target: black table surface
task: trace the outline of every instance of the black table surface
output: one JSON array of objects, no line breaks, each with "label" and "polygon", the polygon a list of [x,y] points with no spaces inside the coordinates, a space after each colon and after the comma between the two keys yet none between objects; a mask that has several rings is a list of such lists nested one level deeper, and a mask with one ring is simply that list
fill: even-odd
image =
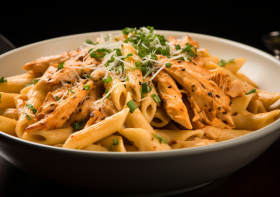
[{"label": "black table surface", "polygon": [[[96,23],[105,20],[104,17],[109,13],[103,14],[101,12],[96,13],[97,9],[90,7],[94,12],[85,12],[77,14],[66,13],[61,9],[49,9],[54,5],[50,4],[45,4],[45,11],[40,7],[40,12],[33,12],[32,7],[28,10],[24,9],[20,6],[13,6],[13,14],[14,18],[6,16],[0,11],[0,33],[10,40],[17,47],[23,46],[27,44],[55,37],[79,33],[108,30],[120,29],[127,26],[140,27],[145,25],[154,24],[156,29],[163,29],[193,32],[212,35],[240,42],[257,48],[261,50],[266,51],[260,39],[261,35],[268,32],[277,30],[278,18],[278,8],[274,5],[268,5],[269,1],[264,4],[254,3],[254,9],[251,5],[228,4],[212,8],[205,5],[196,10],[199,14],[204,13],[202,18],[193,17],[189,12],[191,6],[185,8],[182,12],[177,9],[175,14],[171,18],[165,14],[160,13],[160,16],[135,15],[132,22],[126,16],[128,12],[118,12],[115,22],[110,19],[110,23]],[[201,196],[210,197],[215,196],[219,197],[244,196],[280,196],[280,139],[279,139],[259,157],[248,165],[237,171],[225,177],[219,179],[204,187],[185,193],[173,195],[177,197],[186,196],[190,197],[197,196]],[[15,167],[0,156],[0,197],[13,196],[43,197],[48,196],[99,196],[93,192],[90,193],[67,187],[62,185],[58,185],[26,173]],[[162,6],[164,13],[170,12],[167,5]],[[39,23],[35,22],[34,17],[41,19]],[[76,11],[81,9],[73,5]],[[186,24],[180,19],[186,19]],[[126,9],[131,9],[130,4]],[[148,7],[153,7],[150,3]],[[148,15],[150,10],[146,10]],[[137,13],[140,11],[133,10]]]}]

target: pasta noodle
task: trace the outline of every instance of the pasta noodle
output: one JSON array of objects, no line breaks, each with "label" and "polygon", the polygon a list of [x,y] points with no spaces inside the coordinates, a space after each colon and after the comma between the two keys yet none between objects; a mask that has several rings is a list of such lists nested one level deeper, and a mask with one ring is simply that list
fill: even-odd
[{"label": "pasta noodle", "polygon": [[240,137],[254,132],[270,124],[279,118],[279,106],[280,93],[272,93],[259,89],[257,85],[244,74],[239,71],[246,62],[245,57],[224,60],[220,57],[211,55],[207,49],[199,47],[199,43],[187,35],[179,40],[172,36],[168,40],[162,35],[156,34],[153,27],[148,26],[140,29],[128,28],[123,29],[122,34],[115,37],[111,35],[98,38],[95,43],[89,39],[84,43],[85,47],[80,50],[40,58],[23,66],[27,73],[6,78],[0,77],[0,131],[25,140],[50,146],[87,151],[118,152],[160,151],[203,146]]}]

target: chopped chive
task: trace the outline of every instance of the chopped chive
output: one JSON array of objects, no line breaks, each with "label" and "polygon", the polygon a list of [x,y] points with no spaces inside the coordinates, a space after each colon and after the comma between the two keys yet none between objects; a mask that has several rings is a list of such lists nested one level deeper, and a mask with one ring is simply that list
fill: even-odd
[{"label": "chopped chive", "polygon": [[160,103],[161,101],[160,97],[158,95],[154,94],[151,95],[151,96],[156,103]]},{"label": "chopped chive", "polygon": [[82,77],[84,78],[91,79],[91,77],[89,75],[85,74],[83,74]]},{"label": "chopped chive", "polygon": [[218,65],[222,67],[227,64],[229,63],[223,59],[222,58],[218,64]]},{"label": "chopped chive", "polygon": [[33,79],[33,81],[34,85],[38,83],[40,80],[41,79]]},{"label": "chopped chive", "polygon": [[90,90],[90,85],[89,84],[85,84],[83,87],[83,90]]},{"label": "chopped chive", "polygon": [[230,59],[229,61],[230,63],[234,63],[235,59]]},{"label": "chopped chive", "polygon": [[37,112],[37,111],[32,104],[26,104],[26,107],[32,110],[33,114],[36,114]]},{"label": "chopped chive", "polygon": [[88,44],[95,44],[90,40],[88,38],[85,42]]},{"label": "chopped chive", "polygon": [[[109,92],[108,89],[105,89],[105,92],[103,93],[107,94]],[[110,97],[110,93],[109,95],[105,98],[109,98]]]},{"label": "chopped chive", "polygon": [[0,78],[0,83],[8,82],[6,81],[8,80],[3,78],[5,77],[3,77]]},{"label": "chopped chive", "polygon": [[110,76],[106,79],[102,79],[102,82],[107,84],[108,83],[109,83],[113,80],[111,76]]},{"label": "chopped chive", "polygon": [[129,81],[129,77],[127,75],[126,81]]},{"label": "chopped chive", "polygon": [[2,103],[1,99],[2,95],[0,92],[0,103]]},{"label": "chopped chive", "polygon": [[136,31],[134,30],[136,29],[127,27],[123,29],[122,32],[123,34],[128,35],[130,33]]},{"label": "chopped chive", "polygon": [[138,68],[141,68],[142,62],[135,62],[135,66]]},{"label": "chopped chive", "polygon": [[74,126],[74,132],[78,130],[79,130],[80,126],[81,125],[77,122],[75,122],[73,126]]},{"label": "chopped chive", "polygon": [[155,54],[151,54],[151,59],[158,60],[158,58]]},{"label": "chopped chive", "polygon": [[31,120],[30,115],[29,117],[26,113],[26,118],[29,120]]},{"label": "chopped chive", "polygon": [[72,94],[76,93],[70,90],[72,89],[68,89],[68,91],[67,96],[69,93],[70,91]]},{"label": "chopped chive", "polygon": [[145,82],[147,83],[142,83],[142,94],[148,93],[151,92],[152,88],[152,86],[148,86],[148,84],[151,82]]},{"label": "chopped chive", "polygon": [[137,110],[137,107],[133,100],[129,100],[131,101],[127,102],[127,105],[130,109],[130,113],[133,113],[136,108]]},{"label": "chopped chive", "polygon": [[56,101],[58,101],[60,98],[57,96],[55,96]]},{"label": "chopped chive", "polygon": [[165,66],[166,64],[166,68],[171,68],[172,63],[166,63]]},{"label": "chopped chive", "polygon": [[256,93],[256,89],[252,89],[248,92],[244,94],[247,95],[248,95],[252,93]]},{"label": "chopped chive", "polygon": [[58,66],[58,70],[65,68],[64,67],[64,61],[62,64],[61,62]]},{"label": "chopped chive", "polygon": [[119,143],[118,139],[113,139],[113,143],[110,147],[110,150],[113,151],[112,146],[114,145],[118,145]]},{"label": "chopped chive", "polygon": [[182,49],[181,48],[179,44],[177,45],[175,45],[175,49],[178,50]]},{"label": "chopped chive", "polygon": [[151,134],[158,139],[160,143],[164,142],[162,143],[167,143],[167,141],[162,137],[161,136],[154,133]]},{"label": "chopped chive", "polygon": [[26,87],[32,85],[34,83],[28,83],[24,86]]},{"label": "chopped chive", "polygon": [[121,50],[120,49],[116,49],[116,55],[118,56],[122,56]]},{"label": "chopped chive", "polygon": [[123,58],[121,59],[126,59],[131,56],[134,56],[132,55],[134,54],[130,53],[128,54]]}]

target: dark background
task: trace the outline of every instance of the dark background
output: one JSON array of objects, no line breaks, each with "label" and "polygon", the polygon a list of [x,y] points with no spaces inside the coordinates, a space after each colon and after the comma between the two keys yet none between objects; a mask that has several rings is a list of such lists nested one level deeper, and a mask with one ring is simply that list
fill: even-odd
[{"label": "dark background", "polygon": [[127,27],[155,26],[155,29],[184,31],[211,35],[236,41],[264,50],[265,48],[261,41],[260,36],[268,32],[279,30],[279,6],[271,1],[223,1],[223,3],[204,3],[201,1],[172,1],[165,3],[162,1],[139,1],[122,2],[114,2],[106,1],[98,3],[95,1],[88,2],[80,1],[72,3],[70,1],[64,4],[44,2],[39,6],[32,4],[10,2],[5,6],[1,7],[1,11],[7,8],[7,12],[0,12],[0,33],[10,40],[17,47],[22,46],[39,41],[62,36],[89,32],[109,30],[118,30]]},{"label": "dark background", "polygon": [[[0,9],[0,33],[8,39],[17,47],[48,39],[62,36],[89,32],[111,30],[119,30],[125,27],[140,27],[150,25],[156,29],[184,31],[205,34],[228,39],[243,43],[265,51],[267,51],[261,40],[262,35],[269,32],[280,30],[279,17],[279,7],[271,1],[263,1],[258,3],[254,1],[246,2],[228,1],[218,4],[210,3],[206,4],[201,1],[171,1],[167,3],[160,1],[153,3],[149,1],[132,1],[128,2],[120,1],[116,2],[104,1],[98,3],[94,1],[88,1],[68,2],[61,5],[44,1],[39,5],[35,4],[20,3],[14,1],[10,3],[6,2]],[[218,180],[203,188],[188,193],[177,195],[180,196],[276,196],[280,196],[280,155],[280,140],[278,139],[267,151],[249,165],[230,175]],[[0,157],[0,196],[67,196],[100,196],[92,192],[84,192],[51,183],[25,173],[10,164]],[[53,194],[54,190],[58,191]]]}]

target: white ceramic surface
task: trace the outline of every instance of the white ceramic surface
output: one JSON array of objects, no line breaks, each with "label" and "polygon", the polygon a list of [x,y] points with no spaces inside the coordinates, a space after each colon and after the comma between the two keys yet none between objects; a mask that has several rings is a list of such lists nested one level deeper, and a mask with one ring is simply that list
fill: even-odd
[{"label": "white ceramic surface", "polygon": [[[92,152],[64,149],[37,144],[19,139],[0,132],[0,154],[10,162],[21,169],[28,172],[52,181],[81,188],[118,193],[135,193],[139,195],[146,194],[169,194],[187,190],[229,174],[237,170],[252,161],[264,151],[279,137],[280,120],[278,120],[264,128],[242,137],[223,142],[201,147],[159,152],[115,153]],[[208,48],[210,54],[225,59],[244,57],[248,59],[241,70],[258,84],[261,89],[273,92],[280,92],[280,63],[273,56],[254,48],[235,42],[211,36],[189,33],[191,37],[199,42],[201,48]],[[88,38],[92,40],[99,36],[100,32],[62,37],[40,42],[19,48],[6,53],[0,56],[0,68],[1,76],[10,76],[22,73],[21,67],[25,63],[36,59],[42,56],[56,54],[77,49]],[[173,35],[177,37],[185,36],[185,32],[161,31],[156,32],[167,37]],[[119,34],[119,31],[102,32],[105,33]]]}]

